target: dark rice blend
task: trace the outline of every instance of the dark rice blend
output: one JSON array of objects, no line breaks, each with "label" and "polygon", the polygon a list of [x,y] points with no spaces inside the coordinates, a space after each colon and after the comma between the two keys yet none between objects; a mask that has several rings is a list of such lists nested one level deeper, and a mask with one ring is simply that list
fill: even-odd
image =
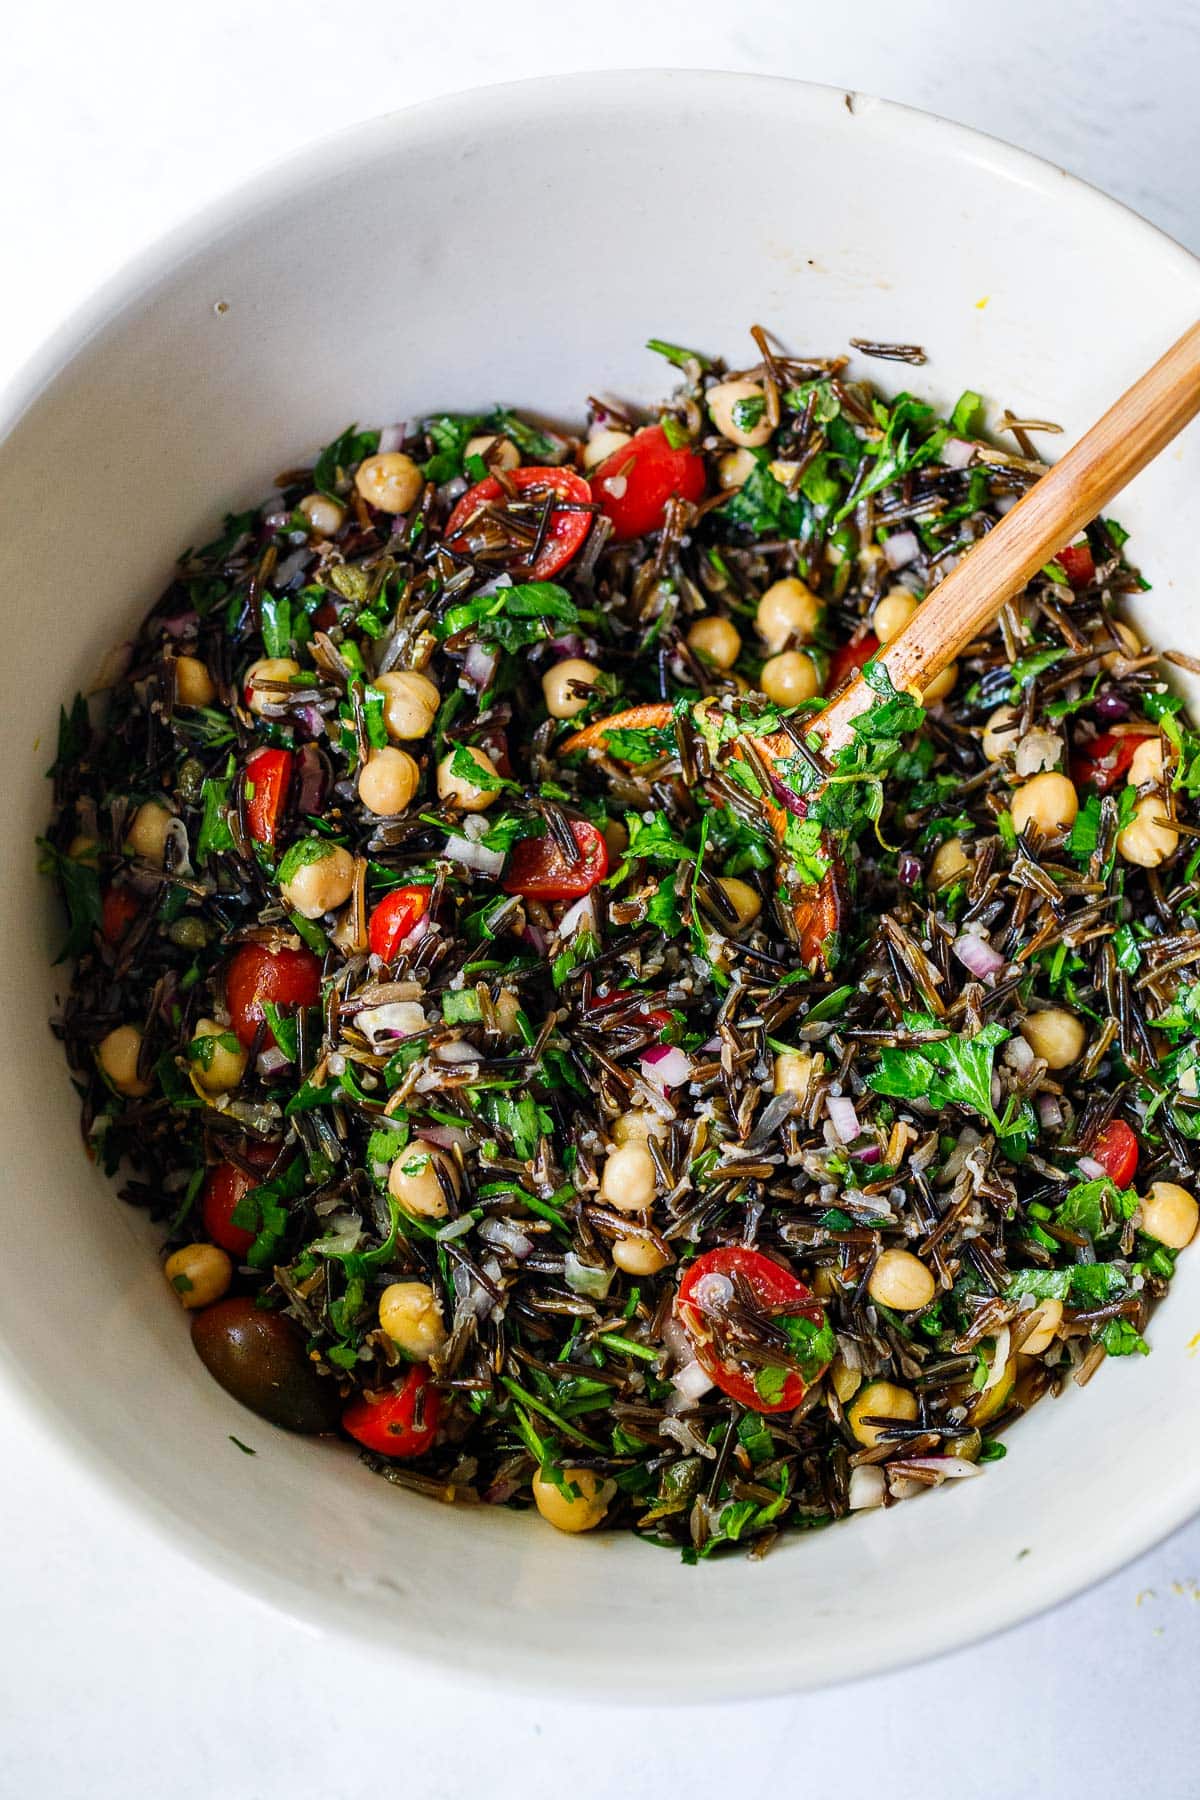
[{"label": "dark rice blend", "polygon": [[[756,332],[760,361],[737,381],[697,354],[659,343],[684,384],[650,419],[591,403],[592,448],[506,412],[344,435],[181,564],[108,687],[100,725],[82,698],[63,717],[45,854],[69,911],[70,988],[56,1026],[81,1093],[88,1148],[165,1230],[168,1268],[207,1366],[246,1404],[292,1429],[345,1428],[387,1478],[447,1500],[537,1505],[556,1524],[627,1528],[693,1556],[773,1539],[979,1471],[1014,1416],[1114,1357],[1147,1353],[1146,1323],[1194,1229],[1200,1006],[1200,741],[1120,609],[1141,586],[1114,520],[1095,520],[924,700],[882,691],[830,772],[804,721],[878,646],[1043,470],[1021,421],[984,436],[980,397],[965,393],[948,421],[908,393],[886,401],[838,360],[785,357]],[[861,344],[866,354],[918,364],[919,346]],[[646,709],[565,749],[589,724]]]}]

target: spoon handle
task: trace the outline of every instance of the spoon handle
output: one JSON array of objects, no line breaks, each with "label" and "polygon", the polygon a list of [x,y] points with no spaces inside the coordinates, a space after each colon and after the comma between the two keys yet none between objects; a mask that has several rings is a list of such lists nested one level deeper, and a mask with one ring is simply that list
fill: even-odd
[{"label": "spoon handle", "polygon": [[[930,594],[909,623],[877,657],[897,689],[919,691],[948,666],[1053,555],[1065,546],[1200,412],[1200,324],[1198,320],[1053,466]],[[874,694],[861,677],[857,677],[812,722],[830,751],[850,741],[852,719],[870,706]]]}]

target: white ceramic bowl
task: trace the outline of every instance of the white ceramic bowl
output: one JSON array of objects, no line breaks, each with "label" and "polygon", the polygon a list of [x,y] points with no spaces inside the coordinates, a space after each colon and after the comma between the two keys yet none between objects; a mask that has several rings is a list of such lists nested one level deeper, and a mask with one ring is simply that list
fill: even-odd
[{"label": "white ceramic bowl", "polygon": [[[139,262],[62,332],[1,408],[0,487],[5,579],[0,1084],[0,1341],[11,1378],[148,1522],[241,1586],[308,1620],[465,1672],[583,1693],[669,1698],[757,1693],[848,1678],[962,1643],[1074,1592],[1177,1525],[1200,1504],[1200,1392],[1187,1346],[1200,1318],[1200,1249],[1185,1253],[1171,1297],[1152,1323],[1153,1357],[1108,1365],[1088,1389],[1039,1408],[1010,1434],[1010,1455],[979,1480],[781,1547],[762,1566],[735,1559],[696,1569],[625,1537],[560,1538],[532,1516],[440,1509],[371,1477],[346,1448],[287,1437],[234,1406],[200,1366],[142,1227],[80,1153],[74,1095],[44,1019],[64,978],[47,966],[61,928],[34,869],[33,838],[44,820],[56,710],[157,593],[180,546],[203,540],[223,510],[257,500],[275,472],[355,420],[379,421],[503,401],[576,419],[590,390],[652,400],[672,373],[640,346],[652,333],[739,357],[757,320],[798,351],[841,351],[851,335],[923,343],[931,359],[919,372],[875,362],[872,376],[951,401],[962,388],[1076,431],[1200,311],[1200,264],[1127,211],[1049,166],[965,130],[870,99],[764,79],[640,72],[551,80],[454,97],[351,131],[260,179]],[[1138,614],[1153,640],[1200,651],[1192,600],[1200,439],[1194,430],[1116,508],[1154,585]]]}]

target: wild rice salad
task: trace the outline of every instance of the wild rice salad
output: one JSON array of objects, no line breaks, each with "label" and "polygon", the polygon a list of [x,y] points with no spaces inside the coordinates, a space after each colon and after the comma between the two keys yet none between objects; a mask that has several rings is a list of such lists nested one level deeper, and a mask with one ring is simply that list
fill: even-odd
[{"label": "wild rice salad", "polygon": [[[740,373],[658,340],[682,385],[650,418],[593,400],[582,441],[503,410],[343,435],[192,552],[110,675],[102,725],[80,697],[63,717],[45,855],[70,913],[71,988],[56,1024],[81,1093],[88,1149],[166,1229],[166,1273],[216,1380],[262,1417],[296,1431],[343,1431],[388,1479],[439,1499],[529,1507],[563,1531],[621,1527],[696,1558],[733,1543],[752,1547],[982,1471],[1014,1416],[1114,1357],[1146,1354],[1146,1322],[1197,1227],[1192,1145],[1200,1135],[1200,741],[1120,607],[1141,586],[1113,520],[1096,520],[916,704],[870,661],[947,571],[1043,471],[1025,420],[983,429],[981,397],[966,392],[946,420],[907,392],[887,401],[837,359],[787,357],[755,330],[756,363]],[[861,666],[878,691],[849,748],[824,763],[805,717]],[[858,345],[868,354],[918,363],[914,346]]]}]

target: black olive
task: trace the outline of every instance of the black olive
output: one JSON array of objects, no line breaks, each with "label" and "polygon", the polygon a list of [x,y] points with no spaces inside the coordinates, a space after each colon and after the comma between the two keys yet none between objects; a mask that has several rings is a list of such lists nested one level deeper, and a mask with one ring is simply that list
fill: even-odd
[{"label": "black olive", "polygon": [[197,1313],[192,1325],[192,1341],[204,1365],[225,1390],[247,1408],[280,1427],[300,1433],[320,1433],[336,1429],[341,1403],[332,1380],[320,1378],[307,1356],[303,1338],[293,1323],[282,1315],[261,1310],[249,1298],[225,1299]]}]

